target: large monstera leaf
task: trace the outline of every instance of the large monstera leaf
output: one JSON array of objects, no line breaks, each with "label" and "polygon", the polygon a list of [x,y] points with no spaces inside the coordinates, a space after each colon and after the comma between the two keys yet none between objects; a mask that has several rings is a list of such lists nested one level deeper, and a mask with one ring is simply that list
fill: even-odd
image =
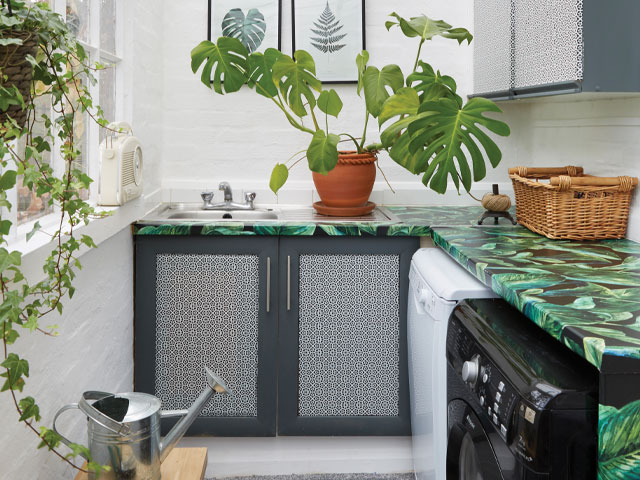
[{"label": "large monstera leaf", "polygon": [[432,66],[420,60],[418,69],[407,77],[407,85],[415,90],[420,96],[420,102],[435,100],[442,98],[451,98],[456,100],[461,107],[462,101],[460,96],[456,94],[457,86],[455,81],[452,77],[445,75],[441,75],[440,71],[435,72]]},{"label": "large monstera leaf", "polygon": [[247,80],[248,62],[248,52],[238,39],[226,37],[220,37],[215,44],[210,41],[203,41],[191,51],[191,67],[194,74],[204,62],[200,81],[210,89],[212,84],[215,92],[219,94],[237,92]]},{"label": "large monstera leaf", "polygon": [[[460,177],[464,187],[468,192],[471,188],[472,178],[471,171],[463,145],[471,156],[473,171],[473,181],[479,181],[485,177],[486,169],[484,157],[476,142],[481,144],[493,168],[498,165],[502,157],[501,151],[495,143],[479,126],[480,125],[494,133],[503,136],[509,136],[510,128],[503,122],[484,116],[486,112],[502,112],[492,101],[482,98],[472,98],[462,109],[455,100],[446,98],[421,104],[417,114],[423,114],[408,125],[408,131],[411,136],[409,150],[413,155],[424,149],[424,154],[430,161],[422,179],[423,183],[438,193],[445,193],[447,186],[447,177],[450,175],[458,190]],[[459,169],[456,169],[456,161]]]},{"label": "large monstera leaf", "polygon": [[632,478],[636,478],[637,473],[640,469],[640,400],[628,404],[619,409],[611,406],[600,405],[599,412],[598,472],[600,480],[620,480]]},{"label": "large monstera leaf", "polygon": [[404,34],[409,38],[418,37],[423,41],[430,40],[436,36],[457,40],[460,45],[465,40],[469,43],[472,41],[473,37],[468,30],[461,28],[452,28],[452,26],[441,20],[434,20],[424,15],[416,17],[412,17],[408,20],[404,19],[394,12],[390,16],[395,17],[396,21],[390,20],[385,23],[387,30],[395,26],[399,26]]},{"label": "large monstera leaf", "polygon": [[253,8],[249,10],[246,16],[240,8],[234,8],[227,13],[222,22],[222,36],[235,38],[239,40],[249,52],[255,52],[264,40],[267,27],[264,16],[258,9]]},{"label": "large monstera leaf", "polygon": [[315,63],[311,55],[307,52],[303,50],[297,50],[294,55],[295,60],[284,54],[279,57],[273,66],[273,81],[279,89],[286,102],[294,113],[300,117],[307,115],[307,111],[305,107],[305,99],[312,110],[316,104],[315,96],[312,90],[319,92],[323,89],[321,83],[315,76]]},{"label": "large monstera leaf", "polygon": [[277,88],[273,81],[273,67],[277,60],[283,55],[279,50],[272,48],[268,48],[263,54],[258,52],[252,53],[249,57],[249,67],[248,84],[250,88],[255,88],[256,92],[268,98],[272,98],[276,96],[278,92]]}]

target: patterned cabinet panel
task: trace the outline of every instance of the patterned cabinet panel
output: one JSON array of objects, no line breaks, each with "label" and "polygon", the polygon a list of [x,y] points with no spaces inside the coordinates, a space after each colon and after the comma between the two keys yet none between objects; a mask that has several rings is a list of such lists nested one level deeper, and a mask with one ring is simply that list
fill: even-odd
[{"label": "patterned cabinet panel", "polygon": [[474,50],[474,93],[479,94],[493,92],[508,91],[511,87],[512,68],[511,47],[511,2],[507,0],[476,0],[474,4],[474,39],[472,43]]},{"label": "patterned cabinet panel", "polygon": [[215,395],[200,415],[206,417],[257,417],[257,408],[259,257],[255,255],[157,254],[156,269],[155,395],[159,397],[165,409],[184,409],[190,406],[202,390],[202,365],[207,365],[224,379],[234,395]]},{"label": "patterned cabinet panel", "polygon": [[582,80],[583,76],[583,0],[512,0],[513,5],[514,39],[515,87],[520,88],[541,85]]},{"label": "patterned cabinet panel", "polygon": [[408,270],[411,256],[419,245],[416,238],[355,238],[282,238],[280,251],[281,287],[279,394],[278,405],[278,432],[285,435],[400,435],[409,434],[408,389],[406,346],[406,315],[408,284]]},{"label": "patterned cabinet panel", "polygon": [[[190,430],[191,434],[238,435],[275,435],[276,393],[277,392],[275,362],[277,319],[276,296],[269,286],[277,281],[277,238],[252,239],[232,237],[208,238],[188,237],[136,237],[135,353],[135,389],[156,395],[162,401],[163,409],[187,409],[205,386],[204,365],[222,376],[234,395],[214,395]],[[168,430],[175,420],[164,419],[163,432]]]},{"label": "patterned cabinet panel", "polygon": [[299,277],[298,416],[398,416],[399,390],[399,279],[400,255],[310,255],[300,255]]}]

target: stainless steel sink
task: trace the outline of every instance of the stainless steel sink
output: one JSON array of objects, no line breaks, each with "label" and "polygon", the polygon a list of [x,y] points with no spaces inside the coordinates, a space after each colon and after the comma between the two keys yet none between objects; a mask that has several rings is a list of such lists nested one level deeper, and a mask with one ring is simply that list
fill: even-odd
[{"label": "stainless steel sink", "polygon": [[231,222],[235,221],[247,223],[252,223],[264,221],[277,221],[289,223],[341,223],[364,222],[397,222],[397,217],[383,207],[377,208],[370,214],[358,217],[329,217],[317,214],[311,206],[277,205],[263,205],[253,210],[203,210],[201,204],[173,203],[164,203],[141,219],[139,223],[148,224],[164,223]]},{"label": "stainless steel sink", "polygon": [[278,220],[278,214],[272,211],[252,210],[232,210],[228,211],[196,210],[183,210],[170,213],[164,217],[168,220],[203,221],[219,221],[223,220],[228,221],[236,220],[240,221],[263,220]]}]

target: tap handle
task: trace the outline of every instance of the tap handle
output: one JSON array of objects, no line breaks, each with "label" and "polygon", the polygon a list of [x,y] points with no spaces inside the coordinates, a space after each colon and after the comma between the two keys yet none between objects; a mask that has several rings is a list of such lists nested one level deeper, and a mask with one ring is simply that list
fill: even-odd
[{"label": "tap handle", "polygon": [[256,193],[254,192],[246,192],[244,195],[246,203],[253,203],[256,197]]},{"label": "tap handle", "polygon": [[204,191],[201,193],[201,197],[204,203],[207,204],[211,203],[212,199],[213,201],[214,193],[211,191]]}]

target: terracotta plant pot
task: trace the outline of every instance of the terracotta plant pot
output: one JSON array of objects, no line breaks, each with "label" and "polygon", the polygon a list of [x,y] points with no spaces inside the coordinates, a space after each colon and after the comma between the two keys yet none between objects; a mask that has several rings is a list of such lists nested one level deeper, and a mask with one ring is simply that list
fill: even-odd
[{"label": "terracotta plant pot", "polygon": [[317,190],[323,204],[328,207],[345,208],[362,207],[366,205],[373,188],[376,176],[376,163],[377,157],[375,152],[366,152],[361,154],[346,151],[339,153],[338,165],[326,175],[313,172],[313,179]]}]

